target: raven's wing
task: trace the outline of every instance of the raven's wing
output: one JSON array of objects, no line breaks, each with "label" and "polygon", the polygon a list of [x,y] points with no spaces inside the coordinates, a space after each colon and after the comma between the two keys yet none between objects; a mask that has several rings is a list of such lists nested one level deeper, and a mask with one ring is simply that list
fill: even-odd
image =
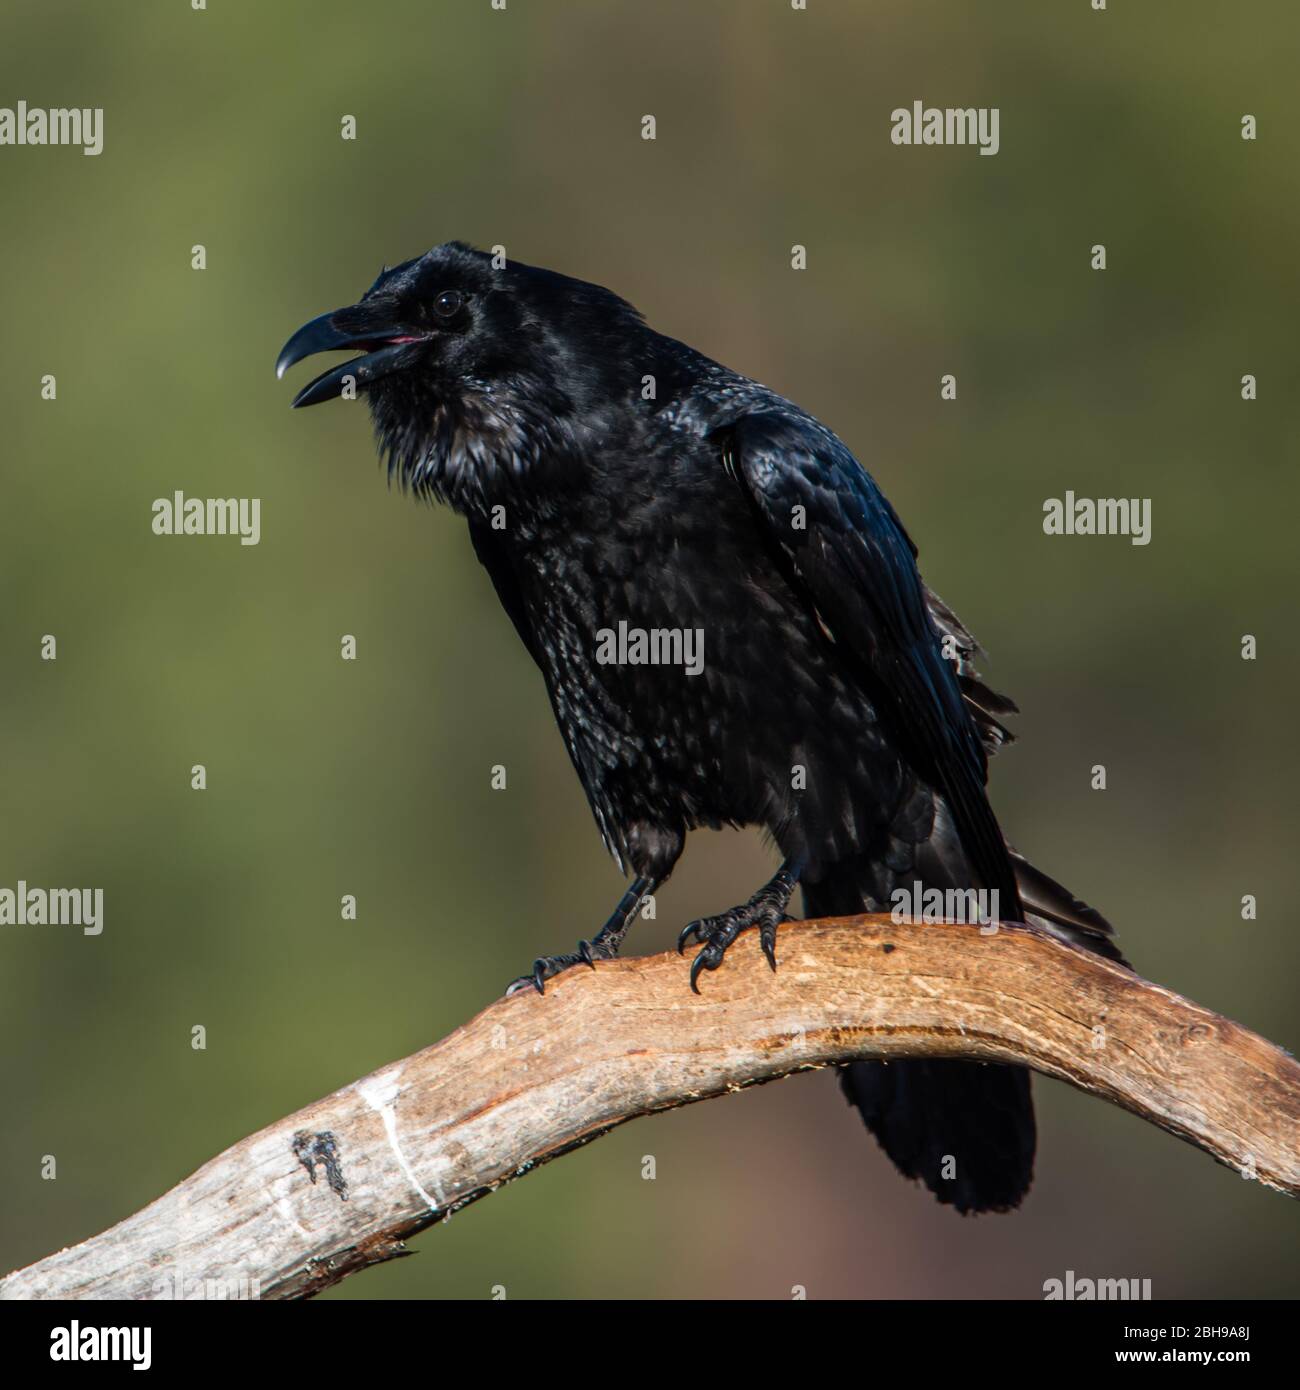
[{"label": "raven's wing", "polygon": [[992,690],[980,677],[976,662],[984,654],[980,645],[947,605],[927,585],[925,592],[929,615],[939,634],[945,657],[954,662],[959,686],[969,712],[975,720],[984,748],[990,755],[1016,739],[1001,721],[1018,713],[1018,707],[1011,698]]},{"label": "raven's wing", "polygon": [[771,410],[742,416],[718,433],[725,465],[744,487],[785,571],[874,700],[916,772],[943,794],[952,812],[965,854],[985,888],[999,891],[1004,919],[1020,920],[1021,910],[1013,867],[985,791],[986,756],[976,725],[965,705],[956,670],[944,659],[915,560],[916,550],[890,504],[850,452],[834,436],[809,417],[794,411]]},{"label": "raven's wing", "polygon": [[472,520],[468,527],[477,558],[487,571],[500,601],[511,620],[519,636],[536,663],[541,666],[532,626],[516,576],[507,555],[489,526]]}]

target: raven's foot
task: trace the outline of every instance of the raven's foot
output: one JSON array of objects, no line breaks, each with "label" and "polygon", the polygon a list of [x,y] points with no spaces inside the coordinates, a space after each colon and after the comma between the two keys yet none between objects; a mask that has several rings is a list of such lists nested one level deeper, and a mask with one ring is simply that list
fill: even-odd
[{"label": "raven's foot", "polygon": [[703,970],[715,970],[721,965],[729,947],[746,928],[757,925],[761,947],[773,971],[777,968],[775,946],[777,927],[788,919],[786,909],[798,878],[799,867],[787,862],[770,882],[761,889],[745,904],[720,915],[691,922],[681,931],[677,949],[681,953],[692,938],[703,946],[692,962],[690,980],[692,990],[698,994],[698,977]]},{"label": "raven's foot", "polygon": [[575,952],[539,958],[535,961],[531,972],[513,981],[506,989],[507,996],[529,987],[535,988],[538,993],[544,993],[544,983],[576,964],[585,964],[594,967],[596,961],[612,959],[617,955],[618,945],[602,943],[599,939],[592,941],[580,941]]},{"label": "raven's foot", "polygon": [[613,959],[617,955],[623,939],[646,897],[657,889],[660,879],[640,875],[625,892],[614,912],[591,941],[584,940],[579,942],[575,953],[539,958],[535,961],[531,972],[513,981],[506,989],[507,997],[529,986],[544,994],[545,982],[576,964],[583,963],[594,968],[596,961]]}]

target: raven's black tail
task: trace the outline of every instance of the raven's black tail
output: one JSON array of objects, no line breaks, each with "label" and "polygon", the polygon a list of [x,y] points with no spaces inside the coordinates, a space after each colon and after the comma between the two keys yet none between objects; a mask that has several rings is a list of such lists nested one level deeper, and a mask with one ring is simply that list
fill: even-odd
[{"label": "raven's black tail", "polygon": [[[857,1061],[842,1068],[842,1088],[888,1156],[905,1176],[922,1181],[941,1203],[950,1204],[963,1213],[1010,1210],[1017,1207],[1032,1183],[1036,1133],[1028,1070],[1020,1067],[958,1060]],[[1102,917],[1010,850],[1026,918],[1102,954],[1123,960],[1109,939],[1111,929]],[[850,915],[872,907],[889,907],[866,883],[879,883],[880,865],[839,864],[818,882],[803,884],[807,916]],[[916,877],[928,888],[960,887],[963,872],[944,851],[943,838],[937,834],[918,856]]]},{"label": "raven's black tail", "polygon": [[1018,1206],[1032,1182],[1036,1137],[1029,1073],[1025,1068],[960,1060],[933,1061],[921,1059],[892,1062],[854,1062],[842,1068],[841,1086],[892,1161],[907,1178],[920,1179],[942,1203],[954,1205],[959,1212],[1006,1211]]}]

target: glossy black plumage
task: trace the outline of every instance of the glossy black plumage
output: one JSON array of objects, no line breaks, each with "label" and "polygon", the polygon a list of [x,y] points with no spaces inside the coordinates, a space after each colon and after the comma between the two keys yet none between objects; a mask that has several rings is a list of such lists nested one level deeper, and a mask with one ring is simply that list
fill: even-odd
[{"label": "glossy black plumage", "polygon": [[[1007,847],[985,794],[986,756],[1010,738],[1001,722],[1015,707],[979,681],[974,640],[920,579],[910,538],[873,479],[827,427],[769,389],[650,329],[633,308],[606,290],[516,262],[499,268],[486,256],[454,242],[382,275],[360,303],[315,320],[287,343],[279,369],[324,348],[359,348],[363,356],[316,378],[295,403],[313,404],[343,390],[350,371],[367,396],[391,477],[460,511],[506,611],[541,672],[563,737],[610,852],[639,882],[596,940],[577,954],[538,962],[537,982],[573,960],[616,951],[639,895],[667,878],[692,828],[758,824],[768,830],[786,860],[785,875],[733,916],[697,924],[704,969],[716,968],[736,931],[763,918],[765,944],[797,877],[810,913],[888,909],[898,887],[995,889],[1003,920],[1029,916],[1113,957],[1106,922]],[[900,1168],[964,1211],[1014,1206],[1029,1183],[1034,1129],[1026,1074],[968,1063],[855,1064],[845,1088]],[[702,632],[703,670],[692,676],[680,665],[601,664],[597,635],[620,626]],[[956,1158],[957,1180],[936,1170],[936,1155]]]}]

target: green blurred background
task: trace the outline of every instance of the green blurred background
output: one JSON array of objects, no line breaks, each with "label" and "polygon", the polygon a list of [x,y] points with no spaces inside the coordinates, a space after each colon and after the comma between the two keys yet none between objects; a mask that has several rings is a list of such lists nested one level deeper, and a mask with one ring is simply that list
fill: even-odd
[{"label": "green blurred background", "polygon": [[[532,669],[454,517],[386,489],[360,405],[293,414],[270,365],[291,329],[362,292],[379,269],[455,236],[616,288],[666,331],[791,396],[835,428],[880,480],[921,547],[924,572],[992,652],[991,681],[1021,701],[1020,744],[995,763],[994,803],[1018,846],[1110,914],[1140,971],[1294,1048],[1297,1042],[1295,643],[1297,397],[1297,8],[1291,3],[938,3],[729,0],[406,3],[8,3],[0,52],[0,104],[104,106],[105,151],[0,148],[3,474],[0,514],[0,884],[102,885],[107,929],[3,928],[0,1268],[25,1263],[120,1220],[244,1134],[451,1030],[543,951],[565,949],[601,922],[620,892]],[[1297,1295],[1297,1208],[1118,1109],[1041,1079],[1039,1179],[1020,1214],[962,1221],[895,1176],[823,1073],[628,1125],[417,1239],[418,1257],[353,1278],[329,1297],[668,1296],[1037,1296],[1049,1276],[1151,1277],[1156,1295]],[[772,862],[756,836],[699,834],[632,949],[663,949],[684,921],[747,897]],[[889,111],[914,102],[1000,107],[1002,152],[891,146]],[[154,537],[150,505],[174,492],[262,498],[262,543]],[[1153,498],[1153,543],[1043,536],[1041,502],[1064,493]],[[339,660],[341,634],[358,635],[360,660]],[[490,790],[491,764],[508,765],[509,792]],[[357,894],[359,921],[340,921],[341,894]],[[1242,373],[1258,375],[1260,400],[1240,400]],[[208,766],[209,790],[189,790],[191,764]],[[1092,243],[1106,243],[1110,269],[1089,269]],[[1241,921],[1241,894],[1258,895],[1259,920]],[[1239,659],[1245,632],[1259,637],[1259,661]],[[789,269],[791,244],[808,246],[808,270]]]}]

